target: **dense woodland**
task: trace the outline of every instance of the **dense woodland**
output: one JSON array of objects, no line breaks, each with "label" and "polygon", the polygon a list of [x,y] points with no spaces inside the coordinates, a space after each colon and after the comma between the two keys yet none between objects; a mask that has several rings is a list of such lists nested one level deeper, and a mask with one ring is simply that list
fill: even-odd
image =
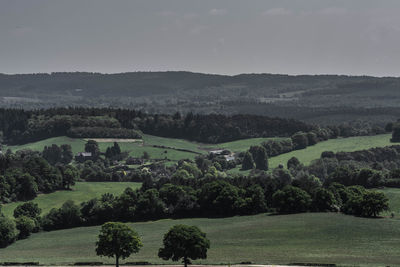
[{"label": "dense woodland", "polygon": [[130,110],[103,108],[56,108],[58,109],[38,110],[0,109],[0,132],[4,143],[11,144],[21,144],[40,140],[51,137],[62,136],[85,138],[141,138],[139,131],[159,136],[179,138],[207,143],[217,143],[256,137],[271,137],[282,136],[289,137],[299,132],[312,132],[321,140],[343,136],[371,135],[385,132],[384,127],[373,127],[363,124],[356,126],[349,124],[337,126],[327,126],[323,128],[296,120],[254,115],[235,115],[229,116],[212,114],[206,115],[189,113],[185,114],[176,113],[172,115],[164,114],[149,114],[134,110]]},{"label": "dense woodland", "polygon": [[5,142],[13,144],[30,142],[56,136],[87,137],[140,138],[137,130],[154,135],[187,139],[209,143],[223,142],[253,137],[289,136],[299,131],[308,131],[316,128],[299,121],[293,120],[250,115],[237,115],[233,116],[215,115],[196,115],[189,113],[184,116],[178,113],[172,115],[152,114],[145,114],[139,111],[130,110],[70,108],[72,109],[60,109],[29,111],[5,109],[0,110],[1,123],[0,127]]}]

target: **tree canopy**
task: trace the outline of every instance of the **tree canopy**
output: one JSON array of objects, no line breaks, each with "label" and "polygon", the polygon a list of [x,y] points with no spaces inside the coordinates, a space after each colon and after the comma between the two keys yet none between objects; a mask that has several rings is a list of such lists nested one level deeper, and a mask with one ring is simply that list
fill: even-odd
[{"label": "tree canopy", "polygon": [[171,259],[175,261],[182,259],[185,266],[191,263],[190,259],[194,260],[199,259],[205,259],[207,256],[207,251],[210,247],[210,241],[206,238],[206,234],[202,232],[199,228],[195,226],[181,225],[175,225],[164,235],[163,242],[164,247],[160,248],[158,255],[161,259],[167,260]]},{"label": "tree canopy", "polygon": [[96,243],[96,251],[97,255],[109,257],[115,257],[116,261],[116,266],[119,267],[119,258],[124,259],[128,257],[133,253],[137,253],[143,245],[139,236],[132,228],[127,225],[123,223],[115,222],[109,222],[104,224],[103,224],[99,235],[99,239]]}]

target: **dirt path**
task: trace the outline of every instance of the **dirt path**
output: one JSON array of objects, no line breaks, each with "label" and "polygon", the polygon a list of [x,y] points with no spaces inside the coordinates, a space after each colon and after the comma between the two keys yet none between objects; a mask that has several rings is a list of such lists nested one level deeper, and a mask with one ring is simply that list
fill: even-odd
[{"label": "dirt path", "polygon": [[133,139],[115,138],[85,138],[84,141],[93,140],[97,142],[102,143],[106,142],[107,143],[118,142],[122,143],[126,142],[133,143],[143,143],[143,140],[141,139]]}]

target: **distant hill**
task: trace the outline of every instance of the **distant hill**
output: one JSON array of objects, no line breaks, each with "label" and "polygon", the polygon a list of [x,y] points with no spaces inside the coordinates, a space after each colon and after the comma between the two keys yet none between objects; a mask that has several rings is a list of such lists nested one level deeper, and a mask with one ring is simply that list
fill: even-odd
[{"label": "distant hill", "polygon": [[185,112],[234,114],[243,113],[294,118],[319,123],[329,120],[337,123],[359,119],[380,122],[392,121],[400,117],[400,78],[387,77],[381,78],[365,76],[317,75],[302,75],[296,76],[272,74],[242,74],[234,76],[194,73],[193,72],[140,72],[107,74],[80,72],[68,73],[0,75],[0,107],[45,108],[57,106],[74,106],[119,107],[141,109],[151,112],[173,113],[177,111]]}]

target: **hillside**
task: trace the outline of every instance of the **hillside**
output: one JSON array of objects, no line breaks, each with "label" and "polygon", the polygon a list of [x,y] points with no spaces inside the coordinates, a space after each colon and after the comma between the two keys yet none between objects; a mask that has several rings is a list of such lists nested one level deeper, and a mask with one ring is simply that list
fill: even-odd
[{"label": "hillside", "polygon": [[[264,142],[275,138],[253,138],[217,144],[206,144],[173,138],[167,138],[143,134],[143,140],[105,139],[93,139],[98,141],[100,150],[101,152],[105,152],[108,146],[112,146],[114,141],[117,141],[123,152],[129,152],[129,155],[135,157],[141,157],[145,151],[150,154],[150,159],[165,159],[173,161],[177,161],[181,159],[193,159],[200,154],[206,154],[209,150],[220,149],[227,149],[233,152],[240,152],[248,150],[251,145],[259,145]],[[70,144],[72,148],[72,152],[75,154],[83,151],[87,139],[63,137],[54,137],[31,143],[22,145],[10,146],[4,146],[3,150],[11,149],[12,152],[25,149],[30,149],[36,151],[42,151],[45,146],[50,146],[53,144],[59,145],[66,144]]]},{"label": "hillside", "polygon": [[[101,197],[102,194],[109,193],[116,195],[120,194],[126,189],[124,188],[130,187],[134,189],[140,187],[141,183],[127,182],[77,182],[76,185],[72,186],[72,190],[66,190],[58,191],[48,194],[42,194],[35,198],[32,202],[37,203],[42,210],[42,214],[46,214],[48,212],[53,208],[57,208],[61,207],[64,202],[68,200],[73,200],[77,204],[97,197]],[[13,216],[14,209],[23,202],[19,201],[20,202],[14,202],[2,205],[2,211],[4,215],[11,217]]]},{"label": "hillside", "polygon": [[[207,235],[211,242],[207,260],[199,260],[194,263],[231,263],[250,262],[259,264],[274,263],[335,263],[339,265],[354,266],[395,266],[400,264],[400,221],[388,219],[368,219],[331,213],[306,213],[302,214],[271,216],[264,214],[217,219],[197,219],[163,220],[152,222],[134,223],[132,225],[142,237],[144,245],[139,254],[133,256],[125,261],[145,261],[153,263],[165,263],[156,256],[164,233],[174,224],[186,224],[199,226]],[[0,249],[0,257],[2,261],[37,261],[42,264],[68,264],[85,261],[101,261],[105,263],[112,263],[112,259],[96,257],[94,249],[94,245],[100,227],[84,227],[72,229],[34,234],[28,239],[19,241],[5,249]]]},{"label": "hillside", "polygon": [[[269,167],[272,168],[276,168],[281,164],[286,167],[287,162],[291,157],[295,157],[299,159],[299,161],[305,165],[309,165],[313,160],[320,158],[322,152],[326,151],[339,152],[349,152],[367,149],[377,147],[383,147],[393,145],[390,141],[391,135],[389,134],[380,134],[382,135],[352,137],[344,138],[332,139],[315,144],[317,145],[309,146],[304,149],[297,150],[287,153],[282,154],[268,159]],[[237,173],[246,174],[250,171],[240,171],[241,166],[237,166],[236,168],[228,171],[230,173]]]},{"label": "hillside", "polygon": [[140,72],[111,74],[89,73],[67,73],[0,75],[0,107],[42,108],[60,106],[75,106],[80,105],[102,107],[113,106],[140,109],[151,112],[173,113],[177,111],[183,112],[237,114],[255,114],[293,118],[322,123],[329,118],[331,123],[338,123],[359,119],[377,123],[391,121],[400,116],[400,110],[397,106],[400,95],[400,79],[388,77],[381,78],[362,76],[316,75],[302,75],[296,76],[272,74],[244,74],[232,76],[184,72]]},{"label": "hillside", "polygon": [[[257,145],[269,140],[278,139],[276,138],[253,138],[218,144],[204,144],[180,139],[159,137],[150,135],[143,135],[143,141],[117,140],[123,152],[129,152],[129,155],[135,157],[141,157],[145,151],[149,154],[151,159],[166,159],[170,161],[175,162],[181,159],[193,159],[200,154],[206,154],[208,151],[216,149],[227,149],[233,152],[242,152],[248,150],[250,146]],[[294,151],[269,158],[269,166],[272,168],[278,167],[279,164],[286,166],[287,161],[292,157],[297,157],[303,164],[308,165],[311,161],[319,158],[322,152],[326,151],[341,152],[341,151],[348,152],[355,151],[377,147],[383,147],[393,145],[390,141],[391,134],[380,134],[382,135],[353,137],[345,138],[331,139],[303,149]],[[45,146],[66,144],[70,144],[74,154],[83,151],[86,139],[62,137],[55,137],[36,142],[23,145],[4,147],[10,149],[14,152],[18,150],[27,149],[42,151]],[[107,147],[112,146],[114,139],[97,139],[99,142],[99,147],[102,152],[105,152]],[[232,173],[248,173],[239,171],[240,165],[236,168],[228,172]]]},{"label": "hillside", "polygon": [[[167,219],[156,221],[139,222],[131,224],[143,238],[144,246],[141,252],[126,261],[146,261],[157,264],[163,262],[156,256],[163,235],[172,225],[180,223],[197,225],[207,233],[212,243],[207,259],[195,263],[215,264],[249,262],[261,264],[274,263],[332,263],[349,266],[356,264],[370,266],[395,265],[400,264],[400,238],[392,238],[400,233],[400,224],[398,208],[399,189],[384,189],[390,200],[391,211],[383,213],[384,219],[370,219],[344,215],[337,213],[308,213],[285,215],[260,214],[252,216],[240,216],[214,219],[206,218],[197,218],[173,220]],[[99,229],[95,227],[82,227],[65,230],[37,233],[24,240],[20,240],[4,249],[0,249],[0,261],[36,261],[42,264],[71,264],[84,261],[102,261],[110,264],[112,260],[97,257],[94,252],[94,245]],[[246,151],[251,145],[259,144],[270,139],[266,138],[255,138],[218,144],[205,144],[179,139],[164,138],[145,134],[141,140],[123,139],[96,139],[102,152],[115,141],[119,143],[121,150],[139,158],[145,150],[154,159],[168,158],[172,164],[183,158],[193,158],[200,154],[205,154],[212,149],[229,149],[234,152]],[[270,158],[270,166],[274,167],[293,156],[297,156],[302,163],[307,164],[319,157],[323,151],[352,151],[390,145],[390,134],[381,135],[331,139],[306,148]],[[49,194],[39,196],[34,200],[46,213],[53,207],[59,207],[67,198],[79,203],[107,192],[118,194],[128,186],[138,187],[139,183],[94,183],[77,183],[73,191],[59,191]],[[73,152],[82,151],[86,140],[78,138],[56,137],[25,145],[8,147],[14,151],[28,148],[41,151],[45,145],[71,143]],[[4,205],[3,212],[10,217],[13,210],[18,203]],[[393,211],[395,218],[388,218]]]},{"label": "hillside", "polygon": [[362,150],[377,147],[383,147],[393,145],[390,141],[391,135],[389,134],[381,134],[383,135],[353,137],[333,139],[318,143],[316,145],[310,146],[304,149],[297,150],[274,157],[271,158],[269,162],[271,165],[271,167],[276,167],[280,164],[286,165],[287,161],[292,157],[297,157],[300,161],[302,163],[306,165],[310,164],[312,160],[317,159],[321,156],[321,153],[325,151],[342,152],[348,152]]}]

